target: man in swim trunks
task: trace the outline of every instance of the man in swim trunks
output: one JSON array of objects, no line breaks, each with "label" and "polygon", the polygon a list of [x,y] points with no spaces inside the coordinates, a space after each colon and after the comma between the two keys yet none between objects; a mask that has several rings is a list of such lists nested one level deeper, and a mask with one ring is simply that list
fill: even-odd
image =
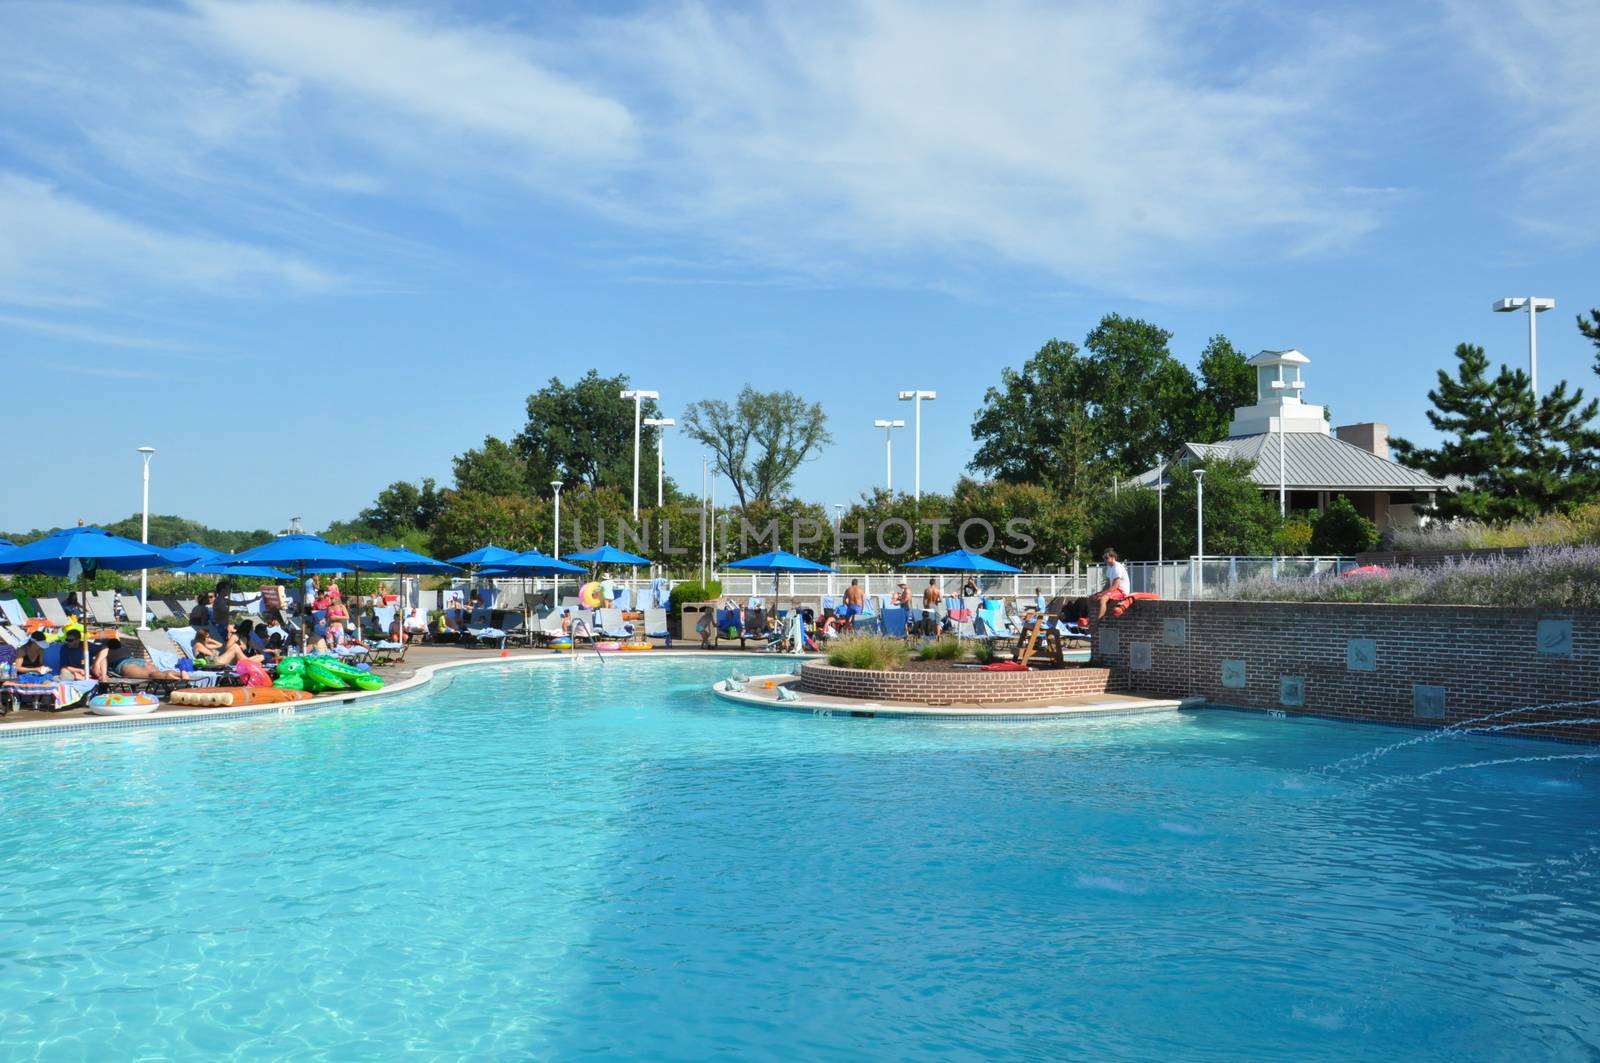
[{"label": "man in swim trunks", "polygon": [[854,618],[858,616],[863,612],[865,599],[864,590],[860,587],[858,579],[853,579],[844,593],[842,606],[835,611],[835,615],[841,623],[845,630],[849,630],[853,625]]},{"label": "man in swim trunks", "polygon": [[936,578],[930,578],[928,585],[923,594],[923,630],[925,634],[935,634],[937,630],[937,614],[938,608],[944,597]]}]

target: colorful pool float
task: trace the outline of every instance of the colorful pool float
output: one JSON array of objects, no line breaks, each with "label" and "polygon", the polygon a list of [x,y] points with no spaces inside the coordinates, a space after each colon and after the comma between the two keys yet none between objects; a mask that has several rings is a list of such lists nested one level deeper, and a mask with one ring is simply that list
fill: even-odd
[{"label": "colorful pool float", "polygon": [[585,609],[597,609],[608,604],[604,601],[601,584],[595,581],[591,581],[582,585],[579,592],[579,602]]},{"label": "colorful pool float", "polygon": [[620,645],[621,651],[631,651],[636,652],[653,650],[653,646],[647,642],[631,642]]},{"label": "colorful pool float", "polygon": [[570,639],[561,639],[559,640],[554,640],[549,643],[549,647],[553,650],[570,650],[574,647]]},{"label": "colorful pool float", "polygon": [[142,693],[110,693],[93,696],[88,700],[88,712],[93,715],[112,716],[124,716],[148,714],[155,711],[160,703],[159,699],[151,695]]},{"label": "colorful pool float", "polygon": [[622,647],[620,643],[613,641],[602,641],[594,644],[594,648],[599,651],[611,652],[620,650]]},{"label": "colorful pool float", "polygon": [[169,698],[173,704],[189,707],[227,707],[256,704],[284,703],[311,699],[312,695],[304,691],[272,687],[192,687],[173,690]]},{"label": "colorful pool float", "polygon": [[363,690],[375,690],[384,686],[384,680],[380,677],[331,658],[321,657],[308,657],[304,667],[307,688],[317,691],[330,691],[347,689],[352,687]]}]

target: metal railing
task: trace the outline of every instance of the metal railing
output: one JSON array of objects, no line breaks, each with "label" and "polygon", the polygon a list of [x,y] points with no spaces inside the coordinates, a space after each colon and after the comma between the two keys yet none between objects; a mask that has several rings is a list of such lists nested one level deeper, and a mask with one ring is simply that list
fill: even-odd
[{"label": "metal railing", "polygon": [[[859,580],[864,594],[890,596],[903,581],[918,596],[930,579],[937,579],[946,594],[954,593],[967,578],[960,574],[911,570],[904,572],[782,574],[778,577],[777,594],[782,597],[816,598],[841,595],[853,580]],[[1066,572],[1056,572],[985,575],[974,577],[980,593],[992,597],[1034,597],[1037,588],[1048,598],[1059,595],[1074,597],[1091,592],[1090,583],[1098,574]],[[722,584],[724,596],[767,596],[775,592],[773,575],[736,570],[724,570],[714,575]]]},{"label": "metal railing", "polygon": [[1168,599],[1189,599],[1211,595],[1221,589],[1258,576],[1295,577],[1341,573],[1357,565],[1357,560],[1352,557],[1326,555],[1310,556],[1208,556],[1162,562],[1126,562],[1131,588],[1134,593],[1153,593]]}]

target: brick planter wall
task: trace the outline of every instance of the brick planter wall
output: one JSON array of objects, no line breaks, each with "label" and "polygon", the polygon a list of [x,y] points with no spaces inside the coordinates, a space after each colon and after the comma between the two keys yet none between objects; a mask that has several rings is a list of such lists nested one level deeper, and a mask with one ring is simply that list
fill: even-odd
[{"label": "brick planter wall", "polygon": [[893,701],[926,704],[991,704],[1042,701],[1102,693],[1114,688],[1110,668],[1073,667],[1027,672],[985,672],[974,670],[938,671],[880,671],[834,667],[820,660],[803,663],[799,690],[808,693],[873,701]]},{"label": "brick planter wall", "polygon": [[[1144,693],[1163,696],[1199,695],[1216,704],[1343,716],[1383,722],[1446,725],[1521,706],[1600,699],[1600,612],[1488,607],[1311,603],[1140,601],[1120,619],[1108,619],[1094,635],[1094,658],[1113,667],[1118,682]],[[1599,706],[1532,712],[1492,723],[1600,717]],[[1532,728],[1526,735],[1600,741],[1600,725]]]}]

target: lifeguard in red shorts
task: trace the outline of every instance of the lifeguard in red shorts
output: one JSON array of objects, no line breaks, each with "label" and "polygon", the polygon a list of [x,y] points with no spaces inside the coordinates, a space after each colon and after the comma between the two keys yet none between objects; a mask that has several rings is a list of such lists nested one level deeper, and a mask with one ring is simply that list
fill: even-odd
[{"label": "lifeguard in red shorts", "polygon": [[1126,567],[1119,562],[1115,549],[1109,548],[1103,553],[1105,581],[1105,585],[1100,591],[1091,596],[1091,600],[1098,603],[1096,623],[1103,619],[1111,603],[1126,599],[1129,595],[1131,587]]}]

